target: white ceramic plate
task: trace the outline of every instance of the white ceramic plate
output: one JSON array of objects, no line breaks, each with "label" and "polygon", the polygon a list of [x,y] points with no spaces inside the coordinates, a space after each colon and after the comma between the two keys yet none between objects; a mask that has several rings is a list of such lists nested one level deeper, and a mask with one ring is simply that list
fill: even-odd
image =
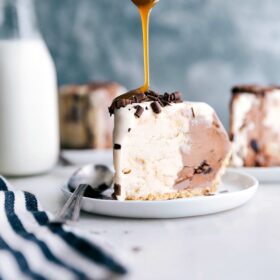
[{"label": "white ceramic plate", "polygon": [[[258,187],[258,181],[252,176],[231,170],[226,172],[216,194],[212,196],[205,196],[181,199],[162,201],[120,201],[96,199],[84,197],[82,204],[82,209],[87,212],[109,216],[132,218],[173,218],[186,217],[210,214],[228,210],[240,206],[253,197]],[[71,195],[71,194],[66,185],[61,189],[67,198]]]},{"label": "white ceramic plate", "polygon": [[242,171],[240,172],[246,173],[258,179],[260,181],[258,182],[271,183],[280,182],[280,167],[244,167],[240,168],[231,168],[228,170]]}]

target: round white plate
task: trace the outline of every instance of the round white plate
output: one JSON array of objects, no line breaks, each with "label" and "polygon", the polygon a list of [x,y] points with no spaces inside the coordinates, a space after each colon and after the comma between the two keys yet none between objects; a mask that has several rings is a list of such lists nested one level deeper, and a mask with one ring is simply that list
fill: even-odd
[{"label": "round white plate", "polygon": [[243,167],[239,168],[230,168],[230,170],[240,171],[251,175],[252,176],[253,176],[259,180],[259,182],[270,183],[280,182],[280,167]]},{"label": "round white plate", "polygon": [[[240,206],[253,197],[258,187],[258,181],[252,176],[236,171],[227,171],[223,177],[220,185],[215,195],[162,201],[121,201],[96,199],[84,197],[82,203],[82,209],[87,212],[109,216],[132,218],[173,218],[186,217],[210,214],[228,210]],[[71,194],[66,185],[61,189],[67,198],[71,195]]]}]

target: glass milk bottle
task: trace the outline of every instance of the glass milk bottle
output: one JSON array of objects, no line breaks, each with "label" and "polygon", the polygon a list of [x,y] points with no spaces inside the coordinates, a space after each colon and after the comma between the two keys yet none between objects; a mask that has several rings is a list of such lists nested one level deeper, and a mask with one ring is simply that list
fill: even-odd
[{"label": "glass milk bottle", "polygon": [[44,172],[52,168],[57,161],[59,150],[58,115],[57,84],[55,67],[47,48],[40,34],[37,26],[33,0],[1,0],[0,3],[0,175],[19,176],[31,175]]}]

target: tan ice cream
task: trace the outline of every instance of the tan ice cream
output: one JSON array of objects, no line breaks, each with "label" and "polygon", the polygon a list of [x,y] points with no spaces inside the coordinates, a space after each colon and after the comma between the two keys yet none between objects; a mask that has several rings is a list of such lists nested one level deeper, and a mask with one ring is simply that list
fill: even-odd
[{"label": "tan ice cream", "polygon": [[114,108],[115,122],[113,138],[114,147],[115,187],[115,197],[120,200],[147,200],[168,199],[207,194],[215,191],[221,175],[230,153],[230,145],[227,134],[211,106],[204,103],[180,102],[177,92],[177,99],[173,93],[174,102],[170,101],[172,95],[158,96],[159,100],[142,100],[141,102],[123,105],[119,104],[118,108]]}]

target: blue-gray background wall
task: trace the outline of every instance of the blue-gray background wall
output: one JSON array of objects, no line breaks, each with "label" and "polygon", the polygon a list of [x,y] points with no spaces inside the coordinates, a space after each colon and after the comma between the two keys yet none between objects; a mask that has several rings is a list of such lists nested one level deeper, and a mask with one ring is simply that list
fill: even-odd
[{"label": "blue-gray background wall", "polygon": [[[151,71],[151,84],[154,89],[162,91],[182,90],[186,99],[204,101],[210,103],[218,112],[226,125],[228,121],[228,112],[229,92],[232,85],[238,83],[256,82],[261,83],[280,83],[280,0],[275,0],[161,0],[152,13],[150,33]],[[120,82],[130,89],[140,86],[143,80],[142,39],[139,17],[136,9],[129,0],[37,0],[37,10],[41,29],[55,61],[58,73],[59,84],[86,82],[90,80],[114,80]]]}]

